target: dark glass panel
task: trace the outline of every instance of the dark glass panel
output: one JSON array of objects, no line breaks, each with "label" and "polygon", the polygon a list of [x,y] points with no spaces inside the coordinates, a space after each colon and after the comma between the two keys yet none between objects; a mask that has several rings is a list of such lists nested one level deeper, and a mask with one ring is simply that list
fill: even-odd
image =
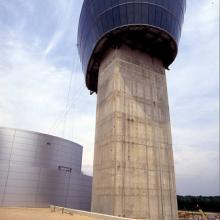
[{"label": "dark glass panel", "polygon": [[156,15],[156,7],[154,5],[150,5],[148,6],[149,8],[149,24],[151,25],[155,25]]},{"label": "dark glass panel", "polygon": [[134,4],[134,23],[139,24],[141,23],[142,13],[141,7],[141,3],[138,3]]},{"label": "dark glass panel", "polygon": [[112,10],[114,22],[114,26],[116,27],[121,25],[120,18],[120,11],[118,5],[116,8],[115,6]]},{"label": "dark glass panel", "polygon": [[127,11],[125,3],[124,5],[121,5],[120,8],[120,19],[121,23],[120,21],[121,25],[124,25],[128,23],[127,18]]},{"label": "dark glass panel", "polygon": [[141,8],[141,17],[142,15],[141,23],[147,23],[148,25],[149,17],[149,5],[147,4],[143,4]]},{"label": "dark glass panel", "polygon": [[161,26],[162,20],[162,9],[158,7],[157,7],[155,11],[155,25],[159,27]]},{"label": "dark glass panel", "polygon": [[127,3],[127,16],[128,22],[127,20],[128,24],[134,24],[134,19],[135,21],[134,16],[135,16],[134,11],[134,4],[129,3],[128,5]]}]

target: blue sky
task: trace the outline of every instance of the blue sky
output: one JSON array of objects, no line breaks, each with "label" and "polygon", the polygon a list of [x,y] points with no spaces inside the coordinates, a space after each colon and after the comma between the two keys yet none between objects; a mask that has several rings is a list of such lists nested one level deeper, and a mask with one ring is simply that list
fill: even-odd
[{"label": "blue sky", "polygon": [[[84,146],[83,171],[88,174],[92,174],[93,148],[94,143],[96,96],[90,96],[85,86],[76,46],[76,41],[78,20],[82,3],[82,0],[0,0],[0,126],[12,127],[48,133],[76,141]],[[173,139],[177,187],[178,194],[209,195],[219,195],[219,0],[188,0],[187,11],[177,59],[171,66],[171,70],[167,72],[167,78]]]}]

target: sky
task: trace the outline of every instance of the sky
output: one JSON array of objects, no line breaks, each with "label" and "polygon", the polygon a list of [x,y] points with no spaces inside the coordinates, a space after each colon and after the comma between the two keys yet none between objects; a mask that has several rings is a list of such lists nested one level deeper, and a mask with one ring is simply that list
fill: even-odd
[{"label": "sky", "polygon": [[[0,126],[31,130],[54,135],[74,141],[84,146],[83,163],[83,172],[90,175],[92,174],[96,105],[96,95],[91,96],[86,88],[77,49],[77,33],[78,21],[83,0],[0,0]],[[167,72],[167,78],[172,130],[177,189],[177,193],[181,195],[220,195],[219,176],[219,0],[188,0],[184,24],[179,49],[179,53],[176,60]]]}]

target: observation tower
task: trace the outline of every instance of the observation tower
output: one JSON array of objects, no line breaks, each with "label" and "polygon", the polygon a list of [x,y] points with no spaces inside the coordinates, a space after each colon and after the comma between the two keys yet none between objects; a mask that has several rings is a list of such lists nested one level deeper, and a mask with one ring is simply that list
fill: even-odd
[{"label": "observation tower", "polygon": [[92,203],[92,211],[118,216],[138,219],[159,220],[178,220],[173,156],[166,79],[165,71],[174,60],[177,54],[186,5],[186,0],[84,0],[79,22],[78,35],[78,47],[87,86],[91,93],[97,93],[97,104],[96,125]]}]

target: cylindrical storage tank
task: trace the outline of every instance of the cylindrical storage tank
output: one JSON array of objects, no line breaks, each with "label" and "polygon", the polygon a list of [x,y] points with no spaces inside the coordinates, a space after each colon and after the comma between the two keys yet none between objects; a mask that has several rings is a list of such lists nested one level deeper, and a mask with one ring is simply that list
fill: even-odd
[{"label": "cylindrical storage tank", "polygon": [[104,0],[84,0],[84,1],[79,22],[78,35],[78,48],[81,61],[86,80],[87,87],[92,91],[97,91],[97,86],[98,72],[103,55],[108,49],[118,47],[122,44],[126,44],[131,47],[138,49],[162,60],[165,67],[167,68],[173,61],[177,54],[177,49],[182,27],[186,5],[186,0]]},{"label": "cylindrical storage tank", "polygon": [[[28,131],[6,128],[0,128],[0,206],[7,207],[48,207],[49,204],[53,204],[73,208],[88,210],[90,209],[91,191],[91,177],[87,177],[81,174],[82,153],[83,149],[81,145],[75,143],[67,140],[49,135]],[[87,193],[83,198],[81,198],[80,191]]]}]

